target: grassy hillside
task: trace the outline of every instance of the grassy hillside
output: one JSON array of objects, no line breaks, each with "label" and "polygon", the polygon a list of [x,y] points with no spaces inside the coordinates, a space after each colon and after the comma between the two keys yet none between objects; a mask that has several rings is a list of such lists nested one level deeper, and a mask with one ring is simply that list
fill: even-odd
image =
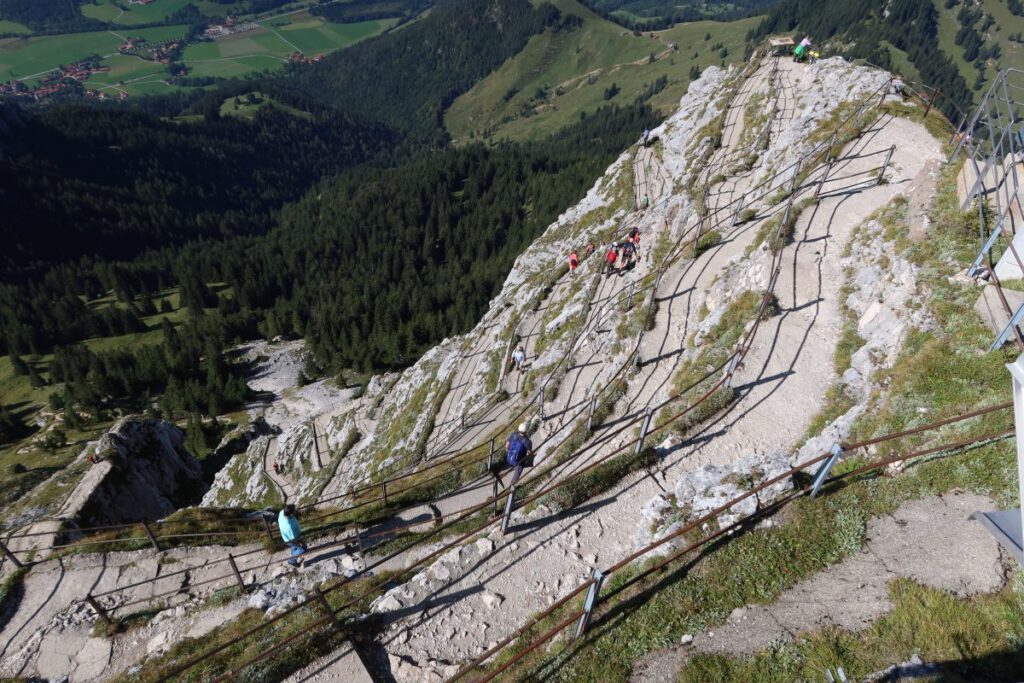
[{"label": "grassy hillside", "polygon": [[[624,104],[643,94],[664,75],[668,83],[650,99],[651,105],[665,113],[672,110],[689,83],[691,68],[735,62],[743,57],[745,33],[758,22],[758,18],[729,23],[706,21],[682,24],[667,30],[636,35],[600,17],[573,0],[553,0],[562,13],[579,16],[583,24],[571,31],[547,31],[530,39],[525,49],[456,100],[445,114],[445,125],[457,144],[483,138],[524,140],[542,137],[579,118],[581,112],[590,112],[607,103]],[[620,91],[609,98],[613,84]],[[675,52],[669,46],[670,42],[679,46]]]},{"label": "grassy hillside", "polygon": [[[1024,18],[1012,14],[1004,0],[983,0],[978,4],[984,15],[991,15],[995,22],[983,33],[986,46],[999,45],[1002,55],[996,60],[989,60],[985,63],[984,82],[989,84],[999,69],[1004,68],[1024,69],[1024,45],[1009,39],[1011,35],[1024,32]],[[956,15],[963,3],[959,3],[946,10],[944,0],[932,0],[940,13],[940,46],[954,60],[968,84],[974,87],[979,70],[964,58],[964,49],[955,43],[955,37],[960,27]],[[986,90],[982,87],[975,91],[980,95]]]}]

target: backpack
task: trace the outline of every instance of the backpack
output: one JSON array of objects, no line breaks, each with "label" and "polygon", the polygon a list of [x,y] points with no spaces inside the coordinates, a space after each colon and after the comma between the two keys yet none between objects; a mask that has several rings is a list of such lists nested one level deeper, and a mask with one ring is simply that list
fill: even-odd
[{"label": "backpack", "polygon": [[527,467],[532,465],[532,462],[527,462],[529,451],[532,445],[526,437],[518,433],[514,433],[510,438],[510,442],[506,458],[506,462],[511,467],[516,467],[520,465]]}]

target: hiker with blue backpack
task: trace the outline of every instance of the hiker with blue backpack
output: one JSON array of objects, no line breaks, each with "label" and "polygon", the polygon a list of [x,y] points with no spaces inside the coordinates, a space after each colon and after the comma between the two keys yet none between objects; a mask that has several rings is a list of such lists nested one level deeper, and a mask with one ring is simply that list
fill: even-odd
[{"label": "hiker with blue backpack", "polygon": [[533,445],[527,434],[528,424],[524,422],[518,426],[518,431],[509,436],[506,442],[506,465],[513,470],[512,477],[509,487],[514,487],[519,480],[525,467],[532,467],[534,456]]}]

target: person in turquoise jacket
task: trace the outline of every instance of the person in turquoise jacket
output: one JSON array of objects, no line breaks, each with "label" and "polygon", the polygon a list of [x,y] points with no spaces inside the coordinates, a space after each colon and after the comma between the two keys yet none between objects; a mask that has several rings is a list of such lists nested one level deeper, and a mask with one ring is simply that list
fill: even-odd
[{"label": "person in turquoise jacket", "polygon": [[283,540],[291,549],[291,556],[287,563],[296,567],[301,565],[304,560],[302,556],[307,551],[307,546],[301,539],[302,532],[296,516],[296,507],[292,504],[288,504],[279,512],[278,521],[279,529]]}]

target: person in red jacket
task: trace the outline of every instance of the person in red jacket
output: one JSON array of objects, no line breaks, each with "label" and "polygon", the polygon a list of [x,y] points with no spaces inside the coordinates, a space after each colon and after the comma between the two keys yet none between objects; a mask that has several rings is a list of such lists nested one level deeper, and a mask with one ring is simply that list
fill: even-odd
[{"label": "person in red jacket", "polygon": [[618,244],[612,243],[606,253],[605,259],[607,264],[607,273],[613,273],[618,254]]},{"label": "person in red jacket", "polygon": [[571,275],[575,275],[575,272],[579,264],[579,259],[577,251],[575,249],[570,252],[569,258],[569,266]]}]

